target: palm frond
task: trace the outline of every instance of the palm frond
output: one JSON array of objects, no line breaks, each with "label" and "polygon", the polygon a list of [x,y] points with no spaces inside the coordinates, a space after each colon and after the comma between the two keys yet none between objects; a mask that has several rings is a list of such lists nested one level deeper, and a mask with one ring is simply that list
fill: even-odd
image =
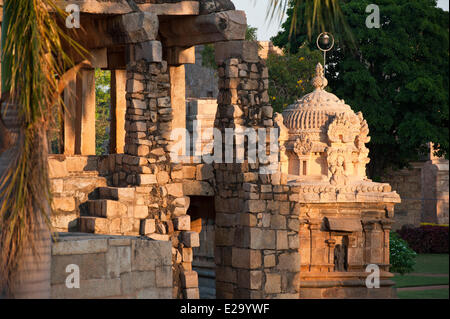
[{"label": "palm frond", "polygon": [[16,280],[14,273],[22,257],[23,247],[31,247],[35,253],[34,245],[40,233],[38,229],[43,221],[51,228],[49,217],[51,199],[50,184],[48,175],[46,131],[54,124],[59,112],[61,103],[59,96],[55,99],[55,93],[61,90],[59,80],[72,64],[71,60],[64,52],[61,42],[65,40],[78,50],[82,49],[69,38],[56,22],[58,18],[65,18],[66,13],[58,8],[53,0],[5,0],[4,5],[4,14],[2,36],[2,101],[0,115],[13,114],[17,119],[17,127],[10,129],[16,132],[14,149],[10,154],[10,162],[0,179],[0,287],[7,287],[7,293],[11,293],[11,283]]},{"label": "palm frond", "polygon": [[349,43],[354,43],[353,36],[339,5],[339,0],[270,0],[267,10],[267,17],[271,22],[276,16],[281,24],[287,9],[292,6],[293,12],[289,35],[290,38],[296,31],[298,23],[298,17],[303,18],[307,29],[309,40],[314,32],[318,33],[327,31],[333,33],[340,33],[341,37],[347,39]]}]

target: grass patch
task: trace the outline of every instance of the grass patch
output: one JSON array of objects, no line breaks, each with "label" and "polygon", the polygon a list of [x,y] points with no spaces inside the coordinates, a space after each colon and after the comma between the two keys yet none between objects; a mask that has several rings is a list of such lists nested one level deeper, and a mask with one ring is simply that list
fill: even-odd
[{"label": "grass patch", "polygon": [[434,285],[448,285],[449,283],[449,278],[447,277],[433,277],[411,276],[405,275],[403,276],[399,275],[393,278],[393,281],[397,282],[396,283],[396,288],[409,287],[429,286]]},{"label": "grass patch", "polygon": [[407,291],[397,292],[398,297],[401,299],[449,299],[449,289],[438,289],[434,290],[412,291]]},{"label": "grass patch", "polygon": [[426,273],[445,274],[449,274],[449,254],[419,254],[416,258],[416,264],[414,267],[414,273]]}]

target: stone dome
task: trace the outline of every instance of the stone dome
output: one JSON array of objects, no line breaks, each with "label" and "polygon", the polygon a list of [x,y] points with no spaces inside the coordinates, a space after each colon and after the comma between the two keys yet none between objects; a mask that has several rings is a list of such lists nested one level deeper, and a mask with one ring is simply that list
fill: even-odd
[{"label": "stone dome", "polygon": [[304,96],[295,103],[287,107],[282,113],[284,126],[289,129],[290,133],[311,132],[325,132],[327,126],[332,118],[339,114],[346,113],[352,117],[357,117],[349,105],[345,104],[344,100],[339,99],[336,95],[330,93],[324,90],[327,84],[327,81],[323,74],[323,66],[319,63],[316,68],[316,75],[311,82],[316,89],[312,92]]},{"label": "stone dome", "polygon": [[365,168],[369,160],[368,156],[369,152],[365,145],[370,141],[368,126],[361,112],[355,113],[350,106],[336,96],[324,90],[328,82],[324,75],[323,66],[319,63],[316,67],[316,74],[312,81],[315,90],[311,93],[306,95],[285,109],[279,122],[282,122],[283,132],[283,149],[287,158],[284,163],[288,162],[287,173],[308,181],[326,181],[334,185],[346,185],[353,182],[365,180],[366,176]]}]

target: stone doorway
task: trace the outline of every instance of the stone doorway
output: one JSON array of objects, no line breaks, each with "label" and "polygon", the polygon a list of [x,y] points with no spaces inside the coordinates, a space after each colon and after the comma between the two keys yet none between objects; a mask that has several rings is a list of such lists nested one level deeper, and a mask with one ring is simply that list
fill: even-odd
[{"label": "stone doorway", "polygon": [[216,299],[215,275],[215,260],[214,256],[215,244],[215,212],[214,197],[210,196],[190,196],[190,206],[187,213],[191,216],[191,228],[195,231],[200,231],[200,247],[193,248],[193,258],[192,267],[198,274],[200,298],[205,299]]}]

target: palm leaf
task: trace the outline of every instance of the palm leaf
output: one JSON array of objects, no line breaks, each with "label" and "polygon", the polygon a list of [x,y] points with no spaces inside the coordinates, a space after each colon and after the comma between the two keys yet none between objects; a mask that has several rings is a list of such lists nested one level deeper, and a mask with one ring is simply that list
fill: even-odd
[{"label": "palm leaf", "polygon": [[[281,22],[284,18],[287,9],[292,5],[293,11],[292,20],[290,28],[289,38],[296,32],[296,28],[298,24],[298,18],[299,16],[303,18],[307,29],[307,33],[310,41],[313,33],[318,33],[327,31],[333,33],[337,33],[354,45],[353,36],[339,5],[339,0],[270,0],[266,17],[271,21],[276,18]],[[299,15],[299,10],[301,11]]]},{"label": "palm leaf", "polygon": [[34,254],[38,254],[34,244],[39,240],[40,229],[44,221],[51,230],[49,216],[51,199],[50,184],[48,176],[47,147],[46,135],[49,128],[54,125],[60,109],[61,102],[58,94],[61,90],[59,79],[64,78],[64,73],[72,64],[71,59],[63,52],[62,41],[65,41],[77,50],[82,51],[81,47],[71,40],[57,24],[57,18],[66,18],[66,13],[59,9],[52,0],[5,0],[4,5],[4,16],[2,28],[2,99],[0,115],[13,117],[17,119],[15,126],[9,128],[15,140],[13,149],[9,150],[10,162],[0,179],[0,288],[7,289],[7,293],[11,296],[12,285],[17,279],[14,275],[23,257],[24,247],[31,247]]}]

